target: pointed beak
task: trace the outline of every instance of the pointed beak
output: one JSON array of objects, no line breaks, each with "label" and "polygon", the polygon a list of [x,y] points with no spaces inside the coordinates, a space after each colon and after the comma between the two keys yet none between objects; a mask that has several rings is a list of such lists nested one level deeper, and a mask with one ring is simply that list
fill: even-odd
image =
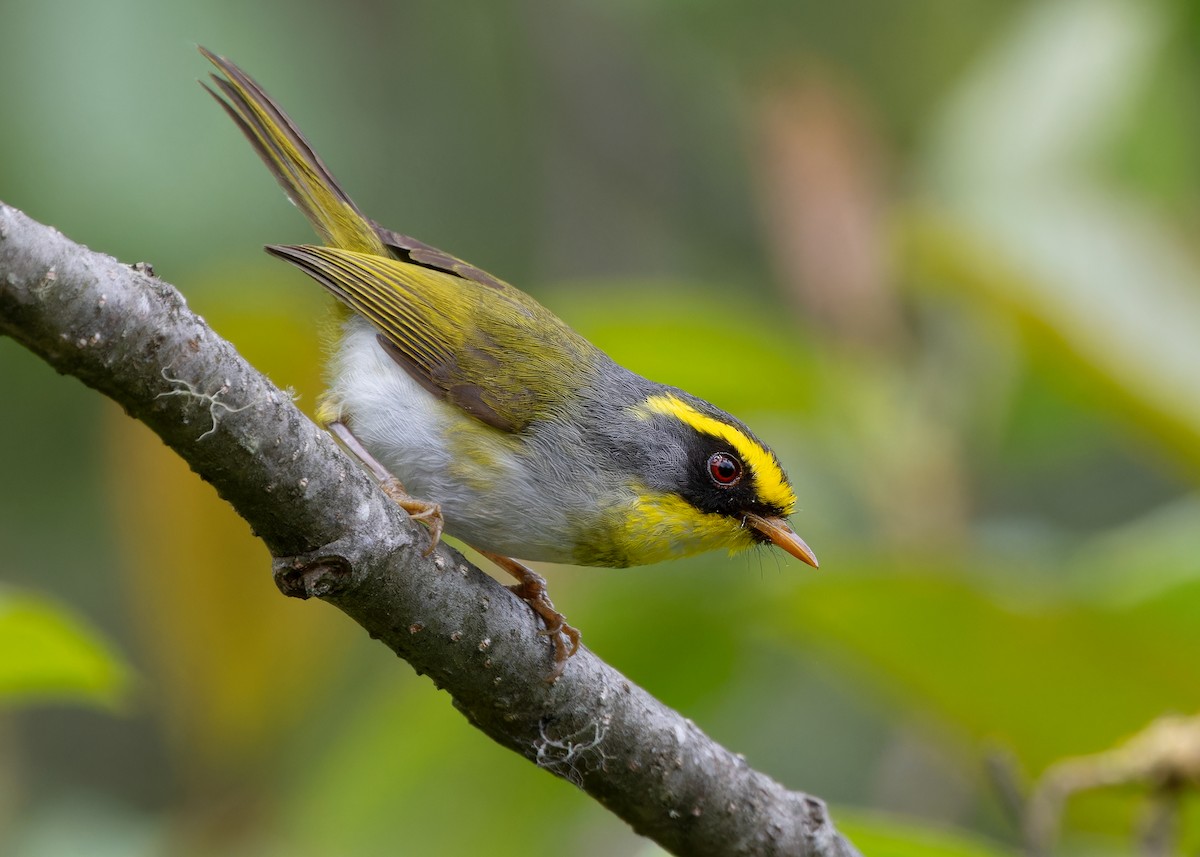
[{"label": "pointed beak", "polygon": [[815,568],[820,567],[815,555],[802,539],[793,530],[788,521],[779,517],[766,518],[752,513],[747,513],[744,518],[745,524],[764,536],[775,545],[798,559]]}]

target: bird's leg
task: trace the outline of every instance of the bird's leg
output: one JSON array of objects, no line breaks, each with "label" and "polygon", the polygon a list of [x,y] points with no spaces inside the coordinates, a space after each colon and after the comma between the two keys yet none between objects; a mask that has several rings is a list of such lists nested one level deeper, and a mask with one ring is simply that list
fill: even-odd
[{"label": "bird's leg", "polygon": [[565,617],[557,611],[549,598],[544,578],[520,562],[507,557],[476,549],[482,555],[517,579],[519,583],[509,587],[517,596],[528,603],[537,615],[541,617],[546,626],[538,635],[551,637],[555,647],[555,665],[546,678],[547,683],[554,684],[563,673],[567,660],[578,651],[581,636],[578,630],[566,623]]},{"label": "bird's leg", "polygon": [[[539,635],[552,637],[555,648],[555,666],[545,679],[552,684],[562,675],[567,660],[577,652],[580,644],[580,631],[566,623],[565,617],[556,609],[548,596],[545,579],[517,560],[476,549],[479,553],[520,581],[509,588],[530,606],[546,625]],[[413,518],[424,522],[430,529],[431,539],[425,555],[431,553],[439,540],[443,529],[443,522],[440,505],[415,498],[408,494],[402,483],[371,455],[343,421],[333,421],[326,425],[327,430],[353,455],[360,460],[380,485],[384,492]]]},{"label": "bird's leg", "polygon": [[365,448],[344,422],[336,421],[327,424],[326,428],[348,451],[362,462],[379,483],[382,490],[413,519],[422,521],[430,530],[430,542],[423,555],[427,556],[433,551],[441,537],[444,524],[439,504],[415,498],[408,494],[402,483],[375,459]]}]

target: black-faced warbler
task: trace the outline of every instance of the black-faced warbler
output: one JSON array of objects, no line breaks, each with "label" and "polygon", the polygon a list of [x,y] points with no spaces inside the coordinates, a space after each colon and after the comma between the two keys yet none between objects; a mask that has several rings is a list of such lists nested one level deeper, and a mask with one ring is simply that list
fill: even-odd
[{"label": "black-faced warbler", "polygon": [[617,568],[645,564],[719,548],[734,551],[770,542],[814,567],[818,561],[787,521],[797,500],[777,457],[739,421],[707,402],[624,369],[527,294],[440,250],[382,227],[360,212],[281,108],[237,65],[200,48],[225,76],[213,75],[214,95],[248,138],[287,194],[324,240],[325,246],[268,246],[267,251],[296,265],[336,297],[344,310],[329,369],[329,388],[318,405],[318,419],[365,463],[409,513],[430,523],[435,543],[442,528],[488,556],[522,581],[515,589],[543,618],[557,648],[555,678],[578,645],[578,634],[549,603],[542,579],[512,558]]}]

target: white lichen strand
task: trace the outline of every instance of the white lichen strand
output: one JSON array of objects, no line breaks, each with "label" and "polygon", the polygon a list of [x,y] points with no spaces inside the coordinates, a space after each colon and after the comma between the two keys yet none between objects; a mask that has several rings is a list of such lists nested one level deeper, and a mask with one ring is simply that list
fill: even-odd
[{"label": "white lichen strand", "polygon": [[155,398],[162,398],[172,396],[185,396],[207,404],[211,422],[210,428],[198,437],[196,441],[200,441],[216,432],[222,414],[235,414],[253,407],[263,401],[262,396],[240,407],[234,408],[219,399],[230,390],[230,383],[226,378],[214,393],[205,393],[198,390],[194,384],[183,379],[171,377],[168,373],[169,366],[161,371],[162,377],[170,383],[179,385],[174,389],[160,393]]}]

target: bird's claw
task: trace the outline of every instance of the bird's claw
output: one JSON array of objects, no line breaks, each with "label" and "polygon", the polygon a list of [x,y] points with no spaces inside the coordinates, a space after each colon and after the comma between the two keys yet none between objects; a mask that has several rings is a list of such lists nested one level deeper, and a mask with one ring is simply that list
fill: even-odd
[{"label": "bird's claw", "polygon": [[431,540],[422,555],[428,556],[432,553],[441,538],[444,526],[444,521],[439,504],[415,498],[409,495],[400,481],[393,476],[381,483],[381,487],[385,494],[404,510],[412,519],[420,521],[428,527]]},{"label": "bird's claw", "polygon": [[547,683],[553,684],[563,675],[567,661],[577,653],[580,647],[581,635],[577,629],[567,623],[564,616],[554,606],[549,598],[544,578],[521,563],[510,558],[480,551],[486,557],[517,579],[518,583],[508,587],[513,593],[526,602],[541,619],[546,627],[537,632],[538,636],[548,637],[553,641],[555,652],[554,666],[546,678]]}]

